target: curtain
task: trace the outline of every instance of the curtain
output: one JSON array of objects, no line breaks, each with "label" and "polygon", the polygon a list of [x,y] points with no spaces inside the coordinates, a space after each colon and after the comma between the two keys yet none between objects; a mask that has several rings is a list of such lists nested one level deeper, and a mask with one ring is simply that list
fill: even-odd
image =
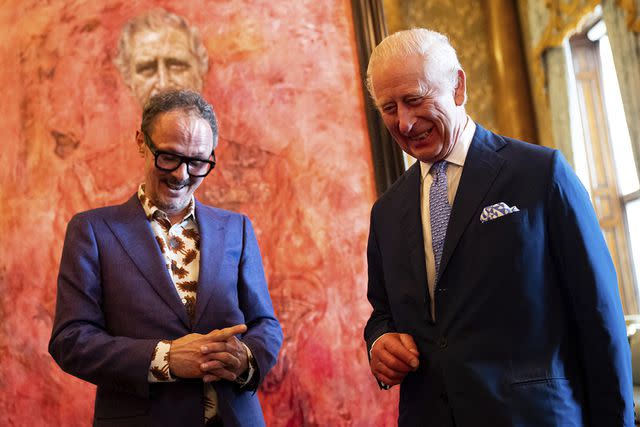
[{"label": "curtain", "polygon": [[568,90],[569,86],[569,70],[566,56],[563,47],[553,47],[546,50],[543,57],[544,67],[547,85],[547,91],[549,102],[551,129],[555,147],[560,150],[569,163],[574,167],[574,155],[572,145],[569,94]]},{"label": "curtain", "polygon": [[[632,0],[628,2],[605,0],[601,2],[603,7],[603,18],[605,22],[611,46],[616,72],[619,82],[627,123],[629,130],[636,167],[640,177],[640,33],[638,29],[638,18],[629,14],[640,10],[640,0]],[[624,2],[629,6],[626,11],[619,6]],[[636,19],[635,28],[632,23],[632,19]]]}]

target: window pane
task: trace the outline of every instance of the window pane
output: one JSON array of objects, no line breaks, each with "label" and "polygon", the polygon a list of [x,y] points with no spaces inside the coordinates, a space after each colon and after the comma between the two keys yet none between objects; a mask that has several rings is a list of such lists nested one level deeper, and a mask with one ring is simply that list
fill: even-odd
[{"label": "window pane", "polygon": [[639,189],[640,187],[629,134],[618,83],[608,36],[600,38],[600,52],[602,67],[602,75],[606,112],[610,130],[610,134],[619,187],[619,191],[624,195],[629,194]]},{"label": "window pane", "polygon": [[636,285],[640,287],[640,199],[636,199],[626,204],[626,212],[628,227],[631,249],[632,264],[634,265],[636,281]]}]

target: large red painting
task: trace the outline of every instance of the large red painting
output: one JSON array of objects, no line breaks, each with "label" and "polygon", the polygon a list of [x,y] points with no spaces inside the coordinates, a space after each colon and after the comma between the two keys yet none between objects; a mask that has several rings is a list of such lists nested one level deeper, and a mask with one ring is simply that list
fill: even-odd
[{"label": "large red painting", "polygon": [[[271,295],[286,337],[278,362],[259,392],[269,426],[379,426],[395,424],[397,392],[380,392],[369,372],[361,331],[368,315],[365,250],[370,206],[375,197],[371,159],[358,72],[350,4],[347,0],[122,1],[6,0],[0,10],[0,84],[3,89],[0,164],[0,425],[26,426],[86,426],[91,424],[94,387],[61,372],[46,350],[55,302],[56,277],[66,224],[75,212],[125,201],[143,179],[133,137],[140,120],[140,105],[159,84],[199,88],[215,107],[220,121],[218,165],[196,194],[203,202],[246,213],[252,219],[261,247]],[[171,25],[140,23],[149,12],[157,18],[173,20]],[[142,37],[145,25],[154,30]]]}]

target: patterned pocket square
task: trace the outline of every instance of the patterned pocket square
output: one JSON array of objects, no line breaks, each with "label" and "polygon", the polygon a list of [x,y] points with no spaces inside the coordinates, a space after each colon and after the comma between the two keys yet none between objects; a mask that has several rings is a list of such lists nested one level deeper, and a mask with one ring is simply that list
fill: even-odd
[{"label": "patterned pocket square", "polygon": [[516,206],[510,207],[504,202],[499,202],[499,203],[485,207],[480,217],[480,221],[483,223],[493,220],[502,216],[516,212],[520,211]]}]

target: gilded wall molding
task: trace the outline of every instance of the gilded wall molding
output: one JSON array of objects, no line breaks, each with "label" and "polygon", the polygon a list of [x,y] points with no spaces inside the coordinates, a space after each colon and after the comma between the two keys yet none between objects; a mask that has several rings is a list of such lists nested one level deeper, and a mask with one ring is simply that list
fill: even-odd
[{"label": "gilded wall molding", "polygon": [[545,7],[548,11],[548,21],[541,38],[535,45],[534,52],[539,54],[548,48],[561,46],[563,41],[567,35],[579,26],[581,20],[598,6],[602,2],[599,0],[546,0]]},{"label": "gilded wall molding", "polygon": [[617,4],[620,9],[624,10],[626,16],[628,29],[634,32],[640,33],[640,17],[639,13],[640,9],[637,4],[639,0],[617,0]]}]

